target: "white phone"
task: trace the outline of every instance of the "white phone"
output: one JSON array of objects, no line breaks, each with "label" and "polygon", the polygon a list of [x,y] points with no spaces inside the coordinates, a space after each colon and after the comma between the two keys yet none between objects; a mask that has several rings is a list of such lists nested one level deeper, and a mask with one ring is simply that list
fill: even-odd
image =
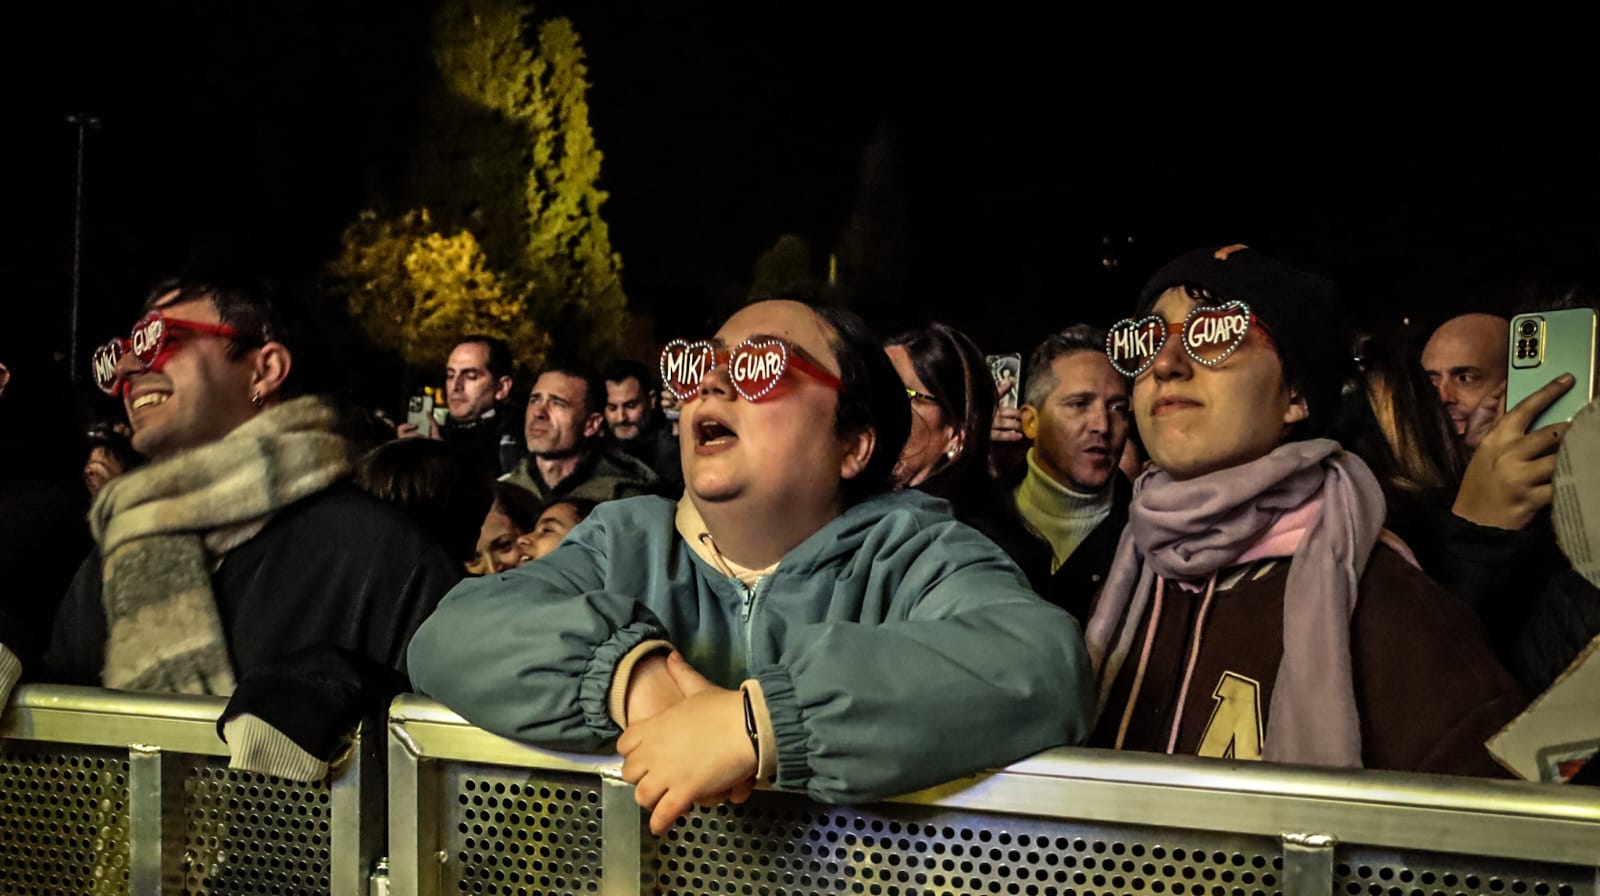
[{"label": "white phone", "polygon": [[410,397],[408,407],[407,422],[416,427],[421,434],[426,435],[430,433],[430,424],[433,419],[434,403],[431,395],[423,393]]}]

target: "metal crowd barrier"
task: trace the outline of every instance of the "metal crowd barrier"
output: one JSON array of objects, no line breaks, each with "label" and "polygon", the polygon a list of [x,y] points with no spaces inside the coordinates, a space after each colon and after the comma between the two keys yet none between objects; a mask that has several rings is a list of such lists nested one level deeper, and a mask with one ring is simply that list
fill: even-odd
[{"label": "metal crowd barrier", "polygon": [[386,823],[382,801],[381,738],[359,738],[329,785],[312,785],[227,769],[227,747],[216,734],[215,721],[227,702],[224,698],[141,694],[74,687],[30,685],[17,689],[0,722],[0,892],[9,896],[111,894],[282,894],[360,894],[367,891],[369,870],[381,854]]},{"label": "metal crowd barrier", "polygon": [[402,696],[391,707],[387,737],[363,736],[330,785],[311,786],[230,770],[214,725],[223,700],[30,685],[19,689],[0,724],[0,894],[364,894],[760,894],[939,894],[1257,896],[1268,894],[1600,896],[1600,793],[1591,789],[1377,772],[1360,773],[1087,750],[1053,750],[990,773],[865,807],[828,806],[789,793],[759,792],[745,805],[698,809],[663,838],[651,837],[615,758],[543,751],[480,731],[431,700]]},{"label": "metal crowd barrier", "polygon": [[776,792],[759,792],[745,805],[698,809],[663,838],[651,837],[614,758],[541,751],[476,729],[437,703],[404,696],[391,706],[389,759],[390,893],[399,896],[450,894],[851,894],[953,894],[1251,896],[1270,894],[1589,896],[1600,894],[1600,793],[1594,789],[1371,771],[1351,772],[1080,749],[1052,750],[997,771],[866,807],[835,807]]}]

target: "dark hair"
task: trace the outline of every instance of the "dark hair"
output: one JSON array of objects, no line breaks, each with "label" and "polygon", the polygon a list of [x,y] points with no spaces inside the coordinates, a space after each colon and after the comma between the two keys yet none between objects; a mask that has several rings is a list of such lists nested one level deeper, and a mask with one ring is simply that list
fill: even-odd
[{"label": "dark hair", "polygon": [[583,417],[603,412],[606,402],[606,392],[604,382],[592,369],[576,364],[553,362],[542,367],[534,379],[535,385],[539,377],[549,373],[554,373],[582,380],[585,386]]},{"label": "dark hair", "polygon": [[495,480],[491,484],[493,499],[491,509],[500,511],[523,533],[532,531],[542,510],[542,505],[537,495],[525,488],[508,482]]},{"label": "dark hair", "polygon": [[1355,367],[1345,386],[1332,432],[1340,443],[1367,463],[1389,496],[1438,494],[1455,489],[1463,475],[1468,458],[1424,370],[1414,361],[1402,338],[1388,332],[1358,337],[1355,348]]},{"label": "dark hair", "polygon": [[578,523],[585,520],[593,511],[599,502],[595,500],[576,497],[570,496],[554,496],[539,504],[533,520],[527,531],[531,531],[536,526],[538,518],[551,508],[563,504],[572,506]]},{"label": "dark hair", "polygon": [[642,362],[631,359],[620,359],[607,366],[602,374],[602,379],[608,383],[621,383],[631,378],[637,380],[642,390],[649,391],[655,389],[655,382],[651,370]]},{"label": "dark hair", "polygon": [[1043,404],[1049,394],[1058,384],[1053,367],[1054,360],[1060,357],[1082,351],[1105,353],[1106,334],[1103,329],[1087,324],[1080,323],[1066,328],[1049,336],[1030,353],[1025,373],[1024,401],[1036,408]]},{"label": "dark hair", "polygon": [[924,481],[918,488],[951,501],[959,517],[968,507],[986,501],[992,487],[987,470],[990,434],[997,399],[982,350],[965,333],[938,321],[892,336],[885,345],[904,347],[918,378],[931,389],[943,420],[963,434],[961,452],[956,459]]},{"label": "dark hair", "polygon": [[264,280],[175,277],[158,282],[148,293],[142,309],[148,311],[165,295],[176,292],[174,303],[208,299],[217,310],[221,323],[239,331],[241,335],[230,342],[227,355],[234,360],[269,342],[277,342],[289,349],[295,360],[279,392],[285,399],[314,391],[306,385],[311,378],[301,372],[318,366],[321,353],[313,351],[309,334],[318,328],[303,324],[302,317],[304,310],[299,299],[291,296],[278,284]]},{"label": "dark hair", "polygon": [[508,344],[500,338],[478,334],[464,336],[457,344],[480,344],[487,348],[486,368],[491,376],[496,378],[510,376],[514,376],[514,360]]},{"label": "dark hair", "polygon": [[465,563],[474,559],[478,536],[493,501],[490,480],[470,467],[443,442],[422,438],[389,441],[368,452],[357,463],[355,481],[359,487],[378,498],[400,507],[428,534],[445,547],[454,561]]},{"label": "dark hair", "polygon": [[92,453],[95,448],[103,448],[117,462],[124,472],[140,467],[146,462],[145,457],[133,448],[130,437],[115,428],[108,422],[98,421],[86,428],[85,440],[88,453]]},{"label": "dark hair", "polygon": [[871,428],[875,434],[874,449],[861,473],[841,483],[841,493],[847,507],[893,487],[893,471],[909,434],[911,413],[902,382],[882,347],[882,342],[859,316],[845,309],[827,306],[812,306],[813,312],[833,330],[829,341],[841,372],[835,423],[836,434],[846,438]]}]

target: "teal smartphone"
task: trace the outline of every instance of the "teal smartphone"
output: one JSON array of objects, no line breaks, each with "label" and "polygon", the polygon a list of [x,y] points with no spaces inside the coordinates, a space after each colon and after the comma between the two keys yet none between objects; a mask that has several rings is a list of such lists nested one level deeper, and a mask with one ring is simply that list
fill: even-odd
[{"label": "teal smartphone", "polygon": [[1511,320],[1506,401],[1508,410],[1565,371],[1576,378],[1573,387],[1539,416],[1531,425],[1529,431],[1554,423],[1570,421],[1579,409],[1593,399],[1596,393],[1597,338],[1597,314],[1593,308],[1573,308],[1519,314]]}]

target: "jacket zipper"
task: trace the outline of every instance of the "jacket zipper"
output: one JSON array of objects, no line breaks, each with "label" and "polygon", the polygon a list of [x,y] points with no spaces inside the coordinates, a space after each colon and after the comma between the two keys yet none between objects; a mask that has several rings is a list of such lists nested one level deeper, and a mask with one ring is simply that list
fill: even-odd
[{"label": "jacket zipper", "polygon": [[771,575],[758,578],[753,586],[744,586],[744,599],[742,605],[741,620],[744,630],[746,663],[751,662],[751,655],[753,640],[753,627],[750,623],[756,604],[759,600],[760,594]]}]

